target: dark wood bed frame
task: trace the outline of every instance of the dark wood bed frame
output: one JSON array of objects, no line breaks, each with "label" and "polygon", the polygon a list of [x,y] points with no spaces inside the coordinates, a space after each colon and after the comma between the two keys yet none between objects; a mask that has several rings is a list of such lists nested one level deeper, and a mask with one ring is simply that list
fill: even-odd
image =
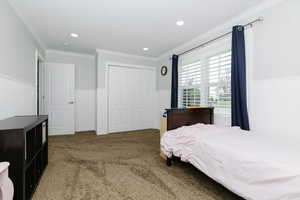
[{"label": "dark wood bed frame", "polygon": [[[214,124],[214,108],[212,107],[201,107],[197,108],[184,108],[170,109],[166,109],[167,113],[167,130],[173,130],[183,126],[187,126],[199,123],[210,124]],[[167,166],[171,166],[173,160],[179,160],[179,158],[172,156],[171,158],[167,158],[166,162]]]}]

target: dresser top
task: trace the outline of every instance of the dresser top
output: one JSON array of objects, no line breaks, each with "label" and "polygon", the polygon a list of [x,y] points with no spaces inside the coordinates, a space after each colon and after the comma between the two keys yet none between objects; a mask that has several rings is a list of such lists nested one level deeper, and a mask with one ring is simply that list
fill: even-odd
[{"label": "dresser top", "polygon": [[44,121],[48,119],[48,116],[46,115],[38,115],[40,116],[33,115],[29,115],[27,116],[17,116],[2,120],[0,120],[0,132],[3,131],[21,129],[29,129]]}]

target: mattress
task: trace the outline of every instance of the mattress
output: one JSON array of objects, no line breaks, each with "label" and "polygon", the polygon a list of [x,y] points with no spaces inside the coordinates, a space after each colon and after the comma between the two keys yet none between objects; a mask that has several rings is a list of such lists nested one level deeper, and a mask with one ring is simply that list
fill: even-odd
[{"label": "mattress", "polygon": [[243,198],[251,200],[300,200],[300,154],[299,141],[292,140],[288,141],[282,137],[278,137],[240,130],[238,127],[219,127],[212,125],[197,124],[192,126],[182,127],[165,133],[161,140],[161,149],[164,154],[169,157],[173,155],[181,158],[181,160],[190,163],[207,175]]}]

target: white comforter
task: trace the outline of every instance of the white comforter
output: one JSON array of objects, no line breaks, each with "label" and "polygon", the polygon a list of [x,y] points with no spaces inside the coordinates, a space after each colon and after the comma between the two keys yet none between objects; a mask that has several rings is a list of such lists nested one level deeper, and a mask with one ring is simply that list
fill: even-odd
[{"label": "white comforter", "polygon": [[179,128],[165,133],[161,140],[161,150],[169,157],[173,155],[181,157],[182,161],[188,162],[212,178],[240,196],[250,200],[300,200],[300,149],[295,141],[288,143],[280,138],[274,140],[274,137],[243,131],[236,127],[223,128],[210,125],[197,124],[192,126]]}]

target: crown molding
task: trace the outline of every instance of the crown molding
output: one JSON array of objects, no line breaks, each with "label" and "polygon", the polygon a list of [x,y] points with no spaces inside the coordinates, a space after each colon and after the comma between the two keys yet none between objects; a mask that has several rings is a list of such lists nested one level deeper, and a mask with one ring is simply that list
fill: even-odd
[{"label": "crown molding", "polygon": [[235,24],[242,24],[247,23],[252,20],[259,17],[258,14],[263,11],[286,0],[267,0],[254,7],[247,10],[241,14],[234,17],[228,20],[224,23],[216,26],[216,27],[211,29],[204,33],[199,35],[191,40],[157,57],[157,60],[160,61],[170,57],[174,54],[177,54],[187,50],[205,41],[209,40],[213,38],[218,34],[227,32],[233,28],[231,27]]},{"label": "crown molding", "polygon": [[124,52],[113,51],[102,49],[97,48],[97,50],[96,48],[97,53],[102,54],[108,54],[118,56],[129,58],[140,59],[142,59],[156,62],[157,60],[157,58],[153,57],[145,56],[141,56],[132,54],[122,53]]},{"label": "crown molding", "polygon": [[32,27],[30,25],[25,19],[25,18],[21,13],[13,4],[11,1],[8,1],[8,3],[12,9],[14,13],[17,17],[23,24],[27,30],[28,32],[29,30],[29,32],[39,45],[44,51],[48,48],[47,47],[45,44],[36,33]]},{"label": "crown molding", "polygon": [[53,49],[48,49],[44,52],[46,53],[46,56],[47,58],[47,54],[50,53],[54,53],[66,55],[73,56],[82,57],[91,58],[95,58],[96,55],[81,53],[66,51],[59,50]]}]

